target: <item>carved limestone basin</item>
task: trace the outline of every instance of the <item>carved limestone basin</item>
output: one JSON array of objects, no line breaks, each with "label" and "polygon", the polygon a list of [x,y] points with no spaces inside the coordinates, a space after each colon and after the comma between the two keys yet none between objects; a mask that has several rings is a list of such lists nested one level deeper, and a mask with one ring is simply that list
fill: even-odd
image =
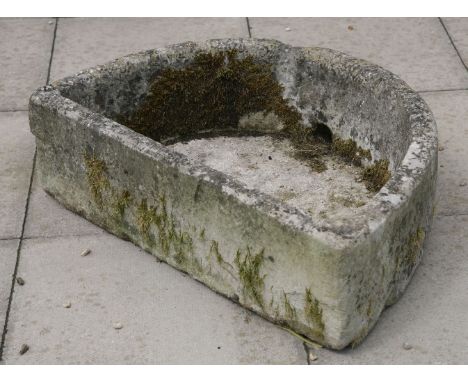
[{"label": "carved limestone basin", "polygon": [[292,47],[273,40],[229,39],[195,43],[189,42],[126,56],[38,89],[30,98],[30,126],[37,143],[37,167],[43,189],[66,207],[121,238],[127,239],[169,264],[256,313],[307,338],[334,349],[359,344],[375,324],[384,308],[400,298],[421,259],[424,239],[432,221],[437,165],[437,132],[433,116],[422,98],[392,73],[372,64],[329,49]]}]

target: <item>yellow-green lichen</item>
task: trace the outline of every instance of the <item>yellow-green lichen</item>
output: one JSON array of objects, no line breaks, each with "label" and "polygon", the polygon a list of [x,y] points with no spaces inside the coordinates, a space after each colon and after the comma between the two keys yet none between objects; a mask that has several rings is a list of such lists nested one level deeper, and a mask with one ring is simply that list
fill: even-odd
[{"label": "yellow-green lichen", "polygon": [[188,259],[188,254],[192,252],[193,248],[193,243],[192,239],[188,233],[180,230],[181,231],[176,232],[172,241],[175,252],[174,258],[177,264],[184,264]]},{"label": "yellow-green lichen", "polygon": [[199,234],[199,238],[204,241],[206,240],[205,233],[205,228],[202,228]]},{"label": "yellow-green lichen", "polygon": [[405,251],[403,256],[398,257],[397,261],[396,270],[399,271],[404,268],[405,269],[413,269],[416,264],[417,260],[422,248],[425,236],[424,230],[420,227],[413,233],[414,234],[409,235]]},{"label": "yellow-green lichen", "polygon": [[211,241],[210,250],[210,256],[213,256],[219,264],[225,263],[219,251],[219,249],[218,242],[214,240]]},{"label": "yellow-green lichen", "polygon": [[367,318],[370,320],[372,317],[374,312],[373,307],[372,300],[369,300],[366,312]]},{"label": "yellow-green lichen", "polygon": [[128,190],[124,190],[117,194],[114,200],[113,206],[114,210],[114,215],[118,217],[118,218],[122,218],[125,212],[125,209],[130,205],[132,198],[129,191]]},{"label": "yellow-green lichen", "polygon": [[297,315],[296,310],[291,304],[285,292],[283,290],[283,301],[285,316],[286,320],[295,320],[297,319]]},{"label": "yellow-green lichen", "polygon": [[323,338],[325,326],[323,320],[322,316],[323,312],[318,300],[314,298],[309,288],[306,288],[305,295],[305,300],[304,311],[306,320],[312,325],[312,330],[315,337],[319,338]]},{"label": "yellow-green lichen", "polygon": [[149,237],[149,231],[152,223],[156,222],[157,216],[156,207],[152,206],[148,206],[147,199],[143,199],[140,203],[137,208],[137,224],[142,235],[148,239]]},{"label": "yellow-green lichen", "polygon": [[265,275],[260,275],[260,270],[264,261],[264,249],[263,249],[256,253],[252,253],[250,248],[248,245],[244,254],[239,250],[236,252],[235,263],[240,281],[242,285],[243,293],[245,298],[249,299],[258,305],[263,309],[264,307],[264,300],[263,296]]},{"label": "yellow-green lichen", "polygon": [[109,181],[106,174],[107,167],[104,161],[99,159],[93,154],[84,153],[84,158],[88,183],[94,200],[97,205],[101,207],[103,204],[103,194],[104,190],[108,189],[110,185]]},{"label": "yellow-green lichen", "polygon": [[[137,207],[137,224],[142,235],[148,242],[151,245],[159,244],[162,254],[166,257],[173,255],[173,258],[177,265],[186,266],[190,264],[195,265],[197,270],[202,267],[193,259],[193,239],[189,233],[180,228],[173,215],[168,213],[167,208],[165,195],[161,195],[157,200],[155,205],[150,206],[144,198]],[[151,225],[155,227],[155,238],[157,238],[157,242],[154,241],[150,234]]]}]

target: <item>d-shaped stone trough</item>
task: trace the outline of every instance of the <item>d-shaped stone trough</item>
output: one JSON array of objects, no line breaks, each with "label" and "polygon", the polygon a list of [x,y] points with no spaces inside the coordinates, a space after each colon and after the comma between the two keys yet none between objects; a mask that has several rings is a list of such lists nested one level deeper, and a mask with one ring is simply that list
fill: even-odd
[{"label": "d-shaped stone trough", "polygon": [[395,302],[403,293],[421,259],[424,240],[429,231],[433,213],[437,165],[437,133],[433,116],[424,101],[395,75],[375,65],[329,49],[292,47],[273,40],[226,39],[197,44],[190,42],[130,55],[53,83],[36,91],[30,98],[30,127],[36,137],[38,174],[43,188],[64,206],[118,236],[132,242],[223,295],[271,321],[335,350],[360,343],[372,328],[385,307]]}]

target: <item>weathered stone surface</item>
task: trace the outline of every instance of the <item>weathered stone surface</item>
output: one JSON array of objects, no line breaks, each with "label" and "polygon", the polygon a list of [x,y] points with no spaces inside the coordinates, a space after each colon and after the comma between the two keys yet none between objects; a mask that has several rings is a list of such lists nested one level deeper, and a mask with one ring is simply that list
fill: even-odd
[{"label": "weathered stone surface", "polygon": [[[335,349],[358,343],[374,325],[385,306],[395,302],[404,290],[421,258],[423,241],[431,223],[437,166],[437,138],[435,122],[424,101],[397,77],[379,67],[328,49],[314,48],[293,48],[275,41],[250,39],[246,40],[213,40],[203,44],[187,43],[128,56],[57,82],[36,92],[30,101],[30,124],[37,141],[39,177],[44,188],[65,206],[119,236],[129,239],[173,266],[190,274],[196,279],[263,316]],[[326,123],[337,136],[353,138],[360,146],[370,150],[373,158],[389,160],[392,177],[378,193],[350,219],[342,219],[322,224],[303,211],[286,205],[277,199],[247,188],[231,177],[207,167],[113,121],[118,114],[135,106],[141,101],[153,73],[165,67],[184,67],[200,49],[222,50],[232,48],[269,61],[273,65],[278,81],[285,86],[285,95],[301,112],[304,119]]]}]

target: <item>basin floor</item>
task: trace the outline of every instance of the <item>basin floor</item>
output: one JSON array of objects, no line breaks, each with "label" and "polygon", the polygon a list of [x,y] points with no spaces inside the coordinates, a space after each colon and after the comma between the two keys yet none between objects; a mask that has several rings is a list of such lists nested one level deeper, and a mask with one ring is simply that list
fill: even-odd
[{"label": "basin floor", "polygon": [[305,163],[293,157],[294,148],[288,139],[277,139],[267,136],[260,137],[222,137],[199,139],[174,144],[169,147],[209,167],[231,176],[249,189],[256,190],[279,199],[290,206],[297,208],[309,214],[316,220],[329,220],[341,218],[350,218],[372,198],[372,193],[368,192],[360,177],[360,168],[344,163],[331,155],[320,158],[325,162],[327,169],[322,172],[315,171]]}]

